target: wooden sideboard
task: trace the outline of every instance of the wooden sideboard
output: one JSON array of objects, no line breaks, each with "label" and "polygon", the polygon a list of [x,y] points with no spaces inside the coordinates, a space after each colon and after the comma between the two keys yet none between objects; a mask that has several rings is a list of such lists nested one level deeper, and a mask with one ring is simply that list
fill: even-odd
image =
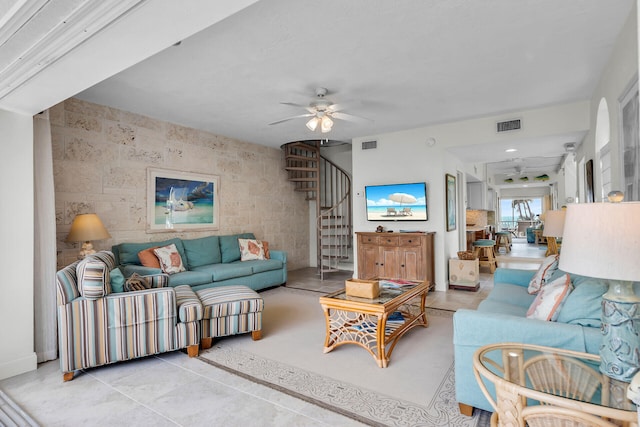
[{"label": "wooden sideboard", "polygon": [[362,279],[381,278],[396,278],[408,280],[429,281],[431,289],[435,286],[434,261],[434,232],[420,233],[390,233],[356,232],[357,238],[358,278]]}]

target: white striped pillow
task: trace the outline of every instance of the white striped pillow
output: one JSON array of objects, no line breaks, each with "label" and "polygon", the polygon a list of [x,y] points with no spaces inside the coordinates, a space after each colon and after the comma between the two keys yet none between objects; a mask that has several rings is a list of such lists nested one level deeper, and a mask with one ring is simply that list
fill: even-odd
[{"label": "white striped pillow", "polygon": [[92,258],[88,258],[81,261],[76,268],[78,288],[81,295],[87,299],[94,300],[105,296],[111,293],[110,278],[110,271],[109,267],[105,262]]}]

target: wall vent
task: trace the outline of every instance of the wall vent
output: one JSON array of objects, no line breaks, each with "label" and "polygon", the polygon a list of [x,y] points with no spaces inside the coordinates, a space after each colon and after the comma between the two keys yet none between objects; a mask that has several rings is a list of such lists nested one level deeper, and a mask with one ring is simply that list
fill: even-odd
[{"label": "wall vent", "polygon": [[514,119],[516,120],[511,120],[497,123],[497,132],[505,132],[509,131],[520,130],[521,128],[521,120],[519,119]]},{"label": "wall vent", "polygon": [[373,149],[377,148],[377,141],[373,140],[375,141],[368,141],[362,142],[362,150]]}]

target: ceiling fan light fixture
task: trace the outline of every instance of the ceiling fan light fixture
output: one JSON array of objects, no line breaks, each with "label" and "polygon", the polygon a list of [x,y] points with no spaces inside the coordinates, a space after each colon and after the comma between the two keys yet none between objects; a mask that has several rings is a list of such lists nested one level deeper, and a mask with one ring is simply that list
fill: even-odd
[{"label": "ceiling fan light fixture", "polygon": [[324,133],[331,131],[333,124],[333,122],[329,116],[326,115],[322,117],[321,122],[321,132]]},{"label": "ceiling fan light fixture", "polygon": [[317,117],[313,117],[313,118],[309,120],[306,124],[307,128],[311,130],[311,131],[315,131],[317,127],[320,122],[320,119]]}]

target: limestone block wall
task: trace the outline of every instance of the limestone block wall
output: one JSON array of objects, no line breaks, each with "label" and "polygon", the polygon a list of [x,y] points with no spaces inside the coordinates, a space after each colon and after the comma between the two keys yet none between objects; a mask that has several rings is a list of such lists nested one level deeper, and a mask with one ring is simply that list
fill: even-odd
[{"label": "limestone block wall", "polygon": [[[96,250],[108,249],[116,243],[164,240],[172,237],[191,238],[253,231],[257,238],[269,241],[271,248],[288,251],[289,270],[309,266],[309,209],[302,193],[297,192],[287,179],[281,150],[241,141],[72,98],[50,108],[52,135],[56,208],[58,266],[63,266],[75,261],[79,249],[77,244],[64,242],[76,214],[96,212],[113,238],[93,243]],[[220,229],[215,231],[201,231],[149,233],[146,228],[147,167],[219,175]]]}]

